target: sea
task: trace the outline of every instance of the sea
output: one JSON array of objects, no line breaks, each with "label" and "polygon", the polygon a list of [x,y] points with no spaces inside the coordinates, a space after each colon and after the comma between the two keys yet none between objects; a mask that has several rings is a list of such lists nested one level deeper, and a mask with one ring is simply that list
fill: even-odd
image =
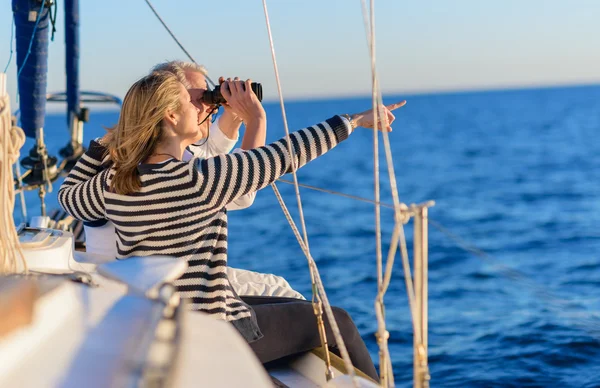
[{"label": "sea", "polygon": [[[415,95],[384,96],[386,104],[406,99],[408,105],[394,112],[396,119],[389,137],[399,199],[407,205],[433,200],[436,205],[429,210],[429,364],[432,387],[600,387],[600,138],[600,86],[571,87]],[[300,192],[310,248],[315,259],[331,304],[348,310],[377,364],[378,358],[374,304],[377,289],[375,211],[371,203],[301,187]],[[229,212],[229,265],[282,276],[310,300],[311,286],[307,262],[270,187],[259,192],[251,208]],[[374,199],[374,155],[372,130],[359,128],[348,140],[298,171],[299,183],[368,199]],[[397,253],[393,267],[392,280],[385,298],[387,328],[396,386],[412,387],[413,340],[411,318],[401,260]],[[290,130],[303,128],[340,113],[356,113],[371,107],[370,97],[286,102],[285,111]],[[65,114],[48,114],[46,121],[46,139],[50,152],[56,155],[68,138]],[[118,111],[103,111],[91,105],[90,122],[85,125],[85,142],[100,135],[118,120]],[[274,141],[286,135],[279,103],[265,103],[268,119],[268,141]],[[383,142],[380,136],[380,171],[382,203],[393,203]],[[386,259],[394,226],[392,210],[381,208],[383,255]],[[298,227],[300,220],[294,187],[285,183],[277,184]],[[26,205],[29,216],[40,214],[37,194],[27,193]],[[47,199],[48,209],[57,208],[58,181]],[[404,225],[411,263],[413,223]],[[14,218],[18,221],[22,210],[17,205]],[[30,139],[23,150],[31,149]]]}]

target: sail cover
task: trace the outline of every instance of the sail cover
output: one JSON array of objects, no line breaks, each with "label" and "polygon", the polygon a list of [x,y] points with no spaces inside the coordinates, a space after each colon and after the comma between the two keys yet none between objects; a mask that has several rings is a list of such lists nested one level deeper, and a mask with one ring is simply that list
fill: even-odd
[{"label": "sail cover", "polygon": [[36,0],[12,0],[12,7],[16,31],[16,42],[19,96],[19,104],[21,115],[21,125],[27,137],[35,138],[36,130],[44,127],[47,80],[48,54],[49,11],[47,7],[42,7],[41,2]]}]

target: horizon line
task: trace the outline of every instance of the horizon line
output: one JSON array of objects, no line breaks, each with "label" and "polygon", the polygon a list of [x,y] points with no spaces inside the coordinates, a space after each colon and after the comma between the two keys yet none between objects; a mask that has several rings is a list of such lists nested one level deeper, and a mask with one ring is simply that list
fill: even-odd
[{"label": "horizon line", "polygon": [[[383,97],[399,96],[414,97],[461,94],[494,93],[517,91],[572,88],[600,87],[600,81],[586,81],[580,82],[544,84],[519,84],[503,86],[498,85],[482,86],[476,86],[464,88],[416,89],[410,89],[403,91],[382,91]],[[333,94],[329,95],[299,96],[286,97],[283,102],[298,103],[304,103],[312,101],[322,101],[334,99],[343,100],[355,100],[371,98],[371,94],[360,94],[350,95],[346,94],[342,95]],[[279,103],[279,99],[276,95],[275,97],[263,99],[261,103],[270,105]],[[94,111],[108,112],[120,110],[114,107],[105,108],[100,106],[100,109],[94,109]],[[53,109],[46,109],[46,113],[59,113],[62,109],[51,108]],[[62,104],[53,103],[52,107],[58,107]],[[97,104],[89,104],[88,107]]]}]

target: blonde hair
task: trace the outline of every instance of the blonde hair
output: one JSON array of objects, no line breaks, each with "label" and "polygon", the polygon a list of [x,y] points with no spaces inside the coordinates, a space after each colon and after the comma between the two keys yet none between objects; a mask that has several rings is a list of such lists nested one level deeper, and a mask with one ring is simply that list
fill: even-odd
[{"label": "blonde hair", "polygon": [[208,73],[205,67],[192,62],[188,62],[177,60],[173,60],[175,61],[171,61],[158,64],[152,69],[153,72],[160,71],[164,71],[169,72],[177,76],[178,79],[186,88],[190,90],[191,86],[185,74],[186,71],[191,71],[198,72],[206,76]]},{"label": "blonde hair", "polygon": [[161,138],[163,119],[168,111],[178,112],[181,107],[180,96],[181,92],[179,78],[170,72],[158,71],[142,78],[132,85],[125,96],[117,125],[111,132],[111,136],[108,140],[108,152],[116,170],[110,185],[112,190],[119,194],[130,194],[138,191],[142,188],[137,166],[150,156],[154,151]]}]

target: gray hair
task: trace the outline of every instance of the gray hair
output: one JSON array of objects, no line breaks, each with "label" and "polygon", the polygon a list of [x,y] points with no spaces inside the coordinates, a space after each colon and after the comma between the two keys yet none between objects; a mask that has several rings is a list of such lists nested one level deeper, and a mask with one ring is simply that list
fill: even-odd
[{"label": "gray hair", "polygon": [[188,62],[177,60],[173,60],[175,61],[171,61],[158,64],[152,69],[152,72],[159,71],[164,71],[169,72],[175,75],[182,84],[187,88],[191,88],[191,86],[185,75],[185,71],[192,71],[199,72],[206,76],[208,72],[204,66],[192,62]]}]

